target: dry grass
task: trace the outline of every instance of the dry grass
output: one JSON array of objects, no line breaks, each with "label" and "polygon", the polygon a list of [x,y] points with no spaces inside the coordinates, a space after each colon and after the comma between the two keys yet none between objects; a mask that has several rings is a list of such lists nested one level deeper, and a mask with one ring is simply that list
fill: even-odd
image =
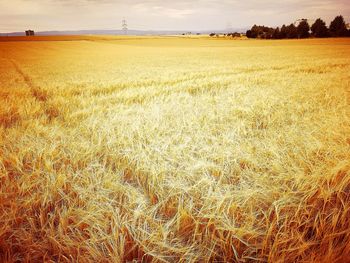
[{"label": "dry grass", "polygon": [[44,41],[0,42],[0,261],[103,262],[143,261],[148,262],[346,262],[350,260],[350,42],[346,39],[271,41],[239,41],[199,38],[98,38],[77,37],[70,39],[48,38]]}]

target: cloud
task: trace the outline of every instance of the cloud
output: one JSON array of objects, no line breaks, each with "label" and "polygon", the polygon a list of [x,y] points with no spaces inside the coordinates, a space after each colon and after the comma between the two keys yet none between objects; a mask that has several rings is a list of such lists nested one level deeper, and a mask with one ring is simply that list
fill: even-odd
[{"label": "cloud", "polygon": [[171,18],[183,18],[186,16],[196,13],[196,9],[184,8],[178,8],[168,7],[161,5],[156,5],[150,6],[144,3],[137,3],[133,5],[132,4],[132,9],[136,11],[143,12],[149,12],[153,15],[157,16],[161,16]]}]

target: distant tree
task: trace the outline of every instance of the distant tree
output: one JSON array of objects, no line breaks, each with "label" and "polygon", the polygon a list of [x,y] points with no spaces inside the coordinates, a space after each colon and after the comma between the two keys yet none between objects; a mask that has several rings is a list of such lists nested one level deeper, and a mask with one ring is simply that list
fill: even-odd
[{"label": "distant tree", "polygon": [[211,34],[208,36],[213,37],[217,34],[213,33],[209,33]]},{"label": "distant tree", "polygon": [[241,37],[241,34],[237,32],[233,32],[235,33],[229,33],[226,35],[233,38],[236,37]]},{"label": "distant tree", "polygon": [[230,36],[235,37],[241,37],[241,33],[235,32],[230,34],[232,35]]},{"label": "distant tree", "polygon": [[246,37],[251,38],[252,38],[252,31],[251,30],[247,30],[246,33]]},{"label": "distant tree", "polygon": [[281,37],[280,30],[278,26],[276,29],[274,29],[272,36],[273,39],[280,39]]},{"label": "distant tree", "polygon": [[257,38],[259,35],[259,27],[257,25],[253,25],[252,29],[251,27],[252,38]]},{"label": "distant tree", "polygon": [[248,38],[257,38],[257,32],[252,30],[247,30],[246,35]]},{"label": "distant tree", "polygon": [[[310,36],[310,30],[314,37],[342,36],[350,36],[349,24],[345,24],[345,22],[342,16],[338,16],[331,22],[329,30],[324,21],[320,18],[317,19],[310,28],[310,26],[307,21],[307,19],[302,19],[297,28],[293,23],[287,26],[283,24],[281,28],[275,28],[264,26],[254,24],[251,29],[246,31],[246,36],[249,38],[272,39],[282,39],[286,38],[290,39],[299,38],[306,38]],[[235,37],[237,33],[228,33],[227,36]],[[237,36],[241,36],[238,33]]]},{"label": "distant tree", "polygon": [[251,30],[253,34],[254,37],[255,35],[255,38],[261,38],[262,34],[263,36],[263,31],[261,26],[254,25]]},{"label": "distant tree", "polygon": [[280,38],[283,39],[287,37],[287,27],[284,25],[283,24],[280,30]]},{"label": "distant tree", "polygon": [[310,27],[307,21],[308,20],[302,20],[299,24],[297,28],[297,32],[298,38],[307,38],[309,37],[309,33]]},{"label": "distant tree", "polygon": [[[249,38],[256,38],[267,39],[271,39],[273,36],[274,30],[276,29],[264,26],[260,26],[254,25],[251,29],[246,32],[246,36]],[[235,37],[236,36],[238,37],[241,35],[238,33],[233,33]]]},{"label": "distant tree", "polygon": [[333,21],[330,24],[329,30],[331,35],[331,36],[338,37],[342,37],[347,35],[347,30],[345,22],[343,17],[341,15],[336,17],[335,17]]},{"label": "distant tree", "polygon": [[265,33],[265,38],[268,39],[273,39],[273,37],[275,30],[274,28],[268,28],[266,32]]},{"label": "distant tree", "polygon": [[311,30],[314,37],[318,37],[320,38],[327,37],[329,34],[328,29],[325,22],[320,18],[318,18],[311,27]]},{"label": "distant tree", "polygon": [[293,23],[291,24],[290,25],[286,27],[286,37],[292,39],[297,38],[298,36],[297,29]]}]

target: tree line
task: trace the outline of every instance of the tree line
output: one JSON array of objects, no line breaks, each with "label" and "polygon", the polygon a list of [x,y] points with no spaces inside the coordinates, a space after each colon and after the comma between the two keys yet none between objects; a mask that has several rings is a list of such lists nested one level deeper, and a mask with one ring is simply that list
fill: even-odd
[{"label": "tree line", "polygon": [[287,39],[302,38],[315,37],[319,38],[330,37],[350,37],[350,29],[348,30],[345,22],[343,16],[339,15],[330,23],[329,27],[327,27],[325,22],[320,18],[319,18],[310,26],[307,21],[307,19],[302,19],[297,26],[293,23],[289,25],[275,28],[263,26],[254,25],[251,29],[246,32],[246,36],[249,38],[274,39],[282,39],[289,38]]}]

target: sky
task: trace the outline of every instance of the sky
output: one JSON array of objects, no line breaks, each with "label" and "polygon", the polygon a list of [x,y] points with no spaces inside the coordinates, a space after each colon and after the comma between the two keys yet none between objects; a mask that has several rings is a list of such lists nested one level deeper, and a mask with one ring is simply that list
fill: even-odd
[{"label": "sky", "polygon": [[0,32],[9,32],[22,31],[30,28],[36,31],[57,30],[82,30],[86,29],[95,30],[99,29],[116,30],[121,29],[121,22],[124,17],[127,21],[129,29],[146,30],[184,30],[188,31],[221,30],[243,28],[249,28],[254,24],[273,26],[279,26],[283,24],[289,24],[300,18],[316,19],[320,17],[328,23],[335,17],[340,14],[345,18],[346,22],[350,22],[350,7],[349,0],[243,0],[195,0],[191,1],[177,0],[56,0],[0,0]]}]

